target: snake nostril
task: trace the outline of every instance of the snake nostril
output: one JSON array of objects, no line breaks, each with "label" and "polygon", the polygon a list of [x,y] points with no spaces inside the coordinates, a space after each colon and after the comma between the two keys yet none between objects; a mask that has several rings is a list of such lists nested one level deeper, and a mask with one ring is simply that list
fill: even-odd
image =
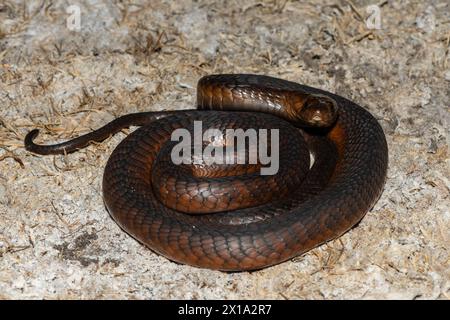
[{"label": "snake nostril", "polygon": [[316,122],[322,121],[323,119],[321,112],[318,110],[316,110],[316,111],[312,117],[312,120]]}]

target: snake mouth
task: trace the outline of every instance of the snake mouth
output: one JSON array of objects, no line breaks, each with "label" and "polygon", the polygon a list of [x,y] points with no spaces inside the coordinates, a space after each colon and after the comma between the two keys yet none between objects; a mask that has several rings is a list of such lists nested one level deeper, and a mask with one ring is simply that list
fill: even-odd
[{"label": "snake mouth", "polygon": [[323,128],[332,126],[335,122],[337,118],[338,112],[338,106],[335,100],[327,96],[318,94],[310,94],[299,110],[297,116],[299,120],[312,127],[318,127]]}]

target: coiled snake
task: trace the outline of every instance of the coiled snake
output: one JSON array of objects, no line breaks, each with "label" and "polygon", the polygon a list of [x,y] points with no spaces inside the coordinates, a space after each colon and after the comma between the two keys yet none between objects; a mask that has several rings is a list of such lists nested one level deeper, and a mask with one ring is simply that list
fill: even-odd
[{"label": "coiled snake", "polygon": [[[274,265],[299,255],[325,242],[338,237],[357,224],[378,199],[385,183],[388,160],[387,143],[382,129],[374,117],[360,106],[340,96],[285,80],[259,75],[238,74],[234,75],[212,75],[204,77],[198,82],[197,99],[197,110],[147,112],[124,115],[97,130],[69,141],[53,145],[39,145],[32,142],[39,132],[35,128],[25,138],[25,149],[38,154],[62,154],[75,151],[94,141],[101,141],[125,127],[132,125],[142,126],[122,141],[109,158],[103,175],[103,194],[106,207],[116,222],[127,232],[148,247],[174,261],[199,267],[231,271],[252,270]],[[279,129],[279,172],[274,175],[260,175],[261,163],[234,165],[229,169],[219,165],[212,172],[204,163],[173,165],[167,155],[173,145],[171,135],[175,129],[184,128],[192,130],[194,121],[202,121],[203,129],[214,128],[221,130],[237,127],[245,130],[251,128]],[[310,153],[315,163],[309,164]]]}]

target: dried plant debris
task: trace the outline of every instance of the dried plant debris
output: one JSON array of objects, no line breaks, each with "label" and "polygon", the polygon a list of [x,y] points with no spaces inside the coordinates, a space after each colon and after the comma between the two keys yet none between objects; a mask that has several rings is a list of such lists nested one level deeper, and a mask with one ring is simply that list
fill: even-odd
[{"label": "dried plant debris", "polygon": [[[449,158],[450,96],[450,3],[444,0],[420,1],[259,1],[191,1],[43,1],[3,0],[0,7],[0,298],[219,298],[330,299],[355,298],[448,299],[450,295],[450,162]],[[342,237],[293,260],[258,272],[231,274],[199,269],[173,263],[145,248],[119,229],[103,206],[101,191],[102,170],[112,150],[132,128],[101,143],[65,156],[37,156],[24,151],[23,137],[31,128],[41,128],[40,142],[57,142],[88,132],[123,114],[147,110],[180,110],[194,106],[196,82],[203,75],[222,72],[258,73],[276,76],[332,91],[358,102],[373,113],[384,128],[389,143],[390,157],[387,185],[381,199],[356,228]]]}]

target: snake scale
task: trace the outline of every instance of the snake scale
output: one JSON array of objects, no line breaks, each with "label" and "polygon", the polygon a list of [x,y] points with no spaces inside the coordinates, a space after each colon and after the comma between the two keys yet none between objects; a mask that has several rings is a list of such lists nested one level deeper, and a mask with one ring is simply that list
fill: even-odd
[{"label": "snake scale", "polygon": [[[34,129],[25,138],[25,149],[38,154],[62,154],[75,151],[94,141],[101,141],[130,125],[142,126],[130,134],[117,146],[107,162],[103,177],[103,195],[106,206],[113,219],[130,235],[156,252],[174,261],[199,267],[229,271],[254,270],[277,264],[299,255],[323,243],[340,236],[358,223],[379,198],[385,183],[388,161],[387,143],[382,128],[371,114],[360,106],[342,97],[322,90],[267,76],[246,74],[207,75],[198,81],[196,110],[144,112],[125,115],[86,135],[54,145],[40,145],[33,142],[39,131]],[[229,169],[219,166],[212,172],[205,166],[185,165],[177,166],[169,163],[171,135],[177,128],[193,128],[194,121],[202,121],[203,127],[223,130],[234,127],[280,129],[280,166],[278,174],[265,176],[258,174],[261,164],[237,165]],[[308,162],[311,154],[314,162]]]}]

